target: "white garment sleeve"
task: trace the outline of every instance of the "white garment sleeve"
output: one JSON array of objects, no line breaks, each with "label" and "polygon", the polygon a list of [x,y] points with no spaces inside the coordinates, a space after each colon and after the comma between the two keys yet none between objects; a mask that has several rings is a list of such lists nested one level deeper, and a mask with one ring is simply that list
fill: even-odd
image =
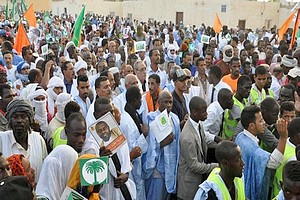
[{"label": "white garment sleeve", "polygon": [[267,164],[267,167],[270,169],[276,169],[283,163],[284,159],[284,157],[282,153],[278,151],[278,150],[276,147],[270,156],[269,160]]}]

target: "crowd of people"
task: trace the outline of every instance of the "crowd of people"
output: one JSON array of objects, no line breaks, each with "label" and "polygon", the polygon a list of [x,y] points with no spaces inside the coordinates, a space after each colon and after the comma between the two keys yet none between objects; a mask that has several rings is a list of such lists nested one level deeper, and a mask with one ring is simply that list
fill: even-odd
[{"label": "crowd of people", "polygon": [[[154,200],[251,199],[300,199],[300,50],[296,44],[290,45],[293,30],[289,30],[279,42],[276,25],[269,30],[264,27],[256,30],[224,27],[219,34],[205,24],[189,26],[177,25],[165,22],[131,20],[126,18],[86,14],[79,46],[72,41],[74,18],[67,15],[57,16],[38,13],[36,28],[30,27],[23,21],[32,45],[23,47],[20,54],[13,48],[17,25],[6,20],[1,23],[0,38],[1,51],[0,66],[0,199],[38,199],[59,200],[66,186],[72,188],[89,200],[105,199],[120,200]],[[79,159],[102,157],[109,156],[109,184],[80,186]],[[96,126],[102,141],[96,141],[89,127],[109,111],[127,140],[114,154],[106,145],[121,134],[100,121]],[[157,119],[165,110],[172,132],[160,141],[156,136],[162,134],[156,126]],[[137,50],[134,43],[144,41],[147,47],[143,50]]]}]

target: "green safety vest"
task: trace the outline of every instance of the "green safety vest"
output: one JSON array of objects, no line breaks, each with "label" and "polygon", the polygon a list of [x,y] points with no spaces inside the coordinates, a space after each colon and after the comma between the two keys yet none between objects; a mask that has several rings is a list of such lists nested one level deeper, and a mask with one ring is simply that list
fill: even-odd
[{"label": "green safety vest", "polygon": [[269,93],[268,97],[270,97],[274,99],[275,97],[274,91],[270,89],[268,89],[268,93]]},{"label": "green safety vest", "polygon": [[[234,135],[236,127],[237,127],[238,121],[238,120],[232,118],[230,111],[231,110],[226,109],[225,112],[224,117],[224,121],[222,134],[222,138],[225,139],[230,139]],[[244,98],[245,105],[233,96],[234,104],[238,106],[241,111],[245,108],[244,107],[248,105],[248,101],[245,99]]]},{"label": "green safety vest", "polygon": [[282,177],[283,168],[287,162],[291,157],[295,156],[295,147],[291,146],[287,141],[284,153],[284,161],[276,171],[273,183],[273,197],[278,195],[279,191],[281,190],[280,183],[283,180]]},{"label": "green safety vest", "polygon": [[263,87],[261,94],[261,95],[260,97],[259,91],[255,88],[252,87],[250,91],[250,97],[249,95],[250,104],[260,105],[260,104],[266,97],[266,93]]},{"label": "green safety vest", "polygon": [[56,129],[52,137],[53,141],[53,145],[52,149],[53,149],[58,146],[60,145],[67,144],[67,140],[65,140],[61,139],[60,135],[62,130],[64,129],[64,127],[60,127]]},{"label": "green safety vest", "polygon": [[[214,169],[213,169],[209,176],[207,180],[208,180],[216,184],[220,190],[222,194],[224,200],[231,200],[231,197],[229,192],[225,184],[220,176],[218,175],[220,171],[220,168],[216,168]],[[244,184],[242,180],[242,178],[235,177],[234,181],[235,189],[236,189],[235,194],[235,200],[245,200],[245,195]]]}]

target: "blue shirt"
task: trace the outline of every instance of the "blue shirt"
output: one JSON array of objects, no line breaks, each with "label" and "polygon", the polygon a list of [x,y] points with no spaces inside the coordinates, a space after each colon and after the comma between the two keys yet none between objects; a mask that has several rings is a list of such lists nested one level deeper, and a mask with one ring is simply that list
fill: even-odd
[{"label": "blue shirt", "polygon": [[66,87],[67,93],[70,94],[71,92],[71,90],[73,82],[72,80],[71,83],[68,83],[65,78],[63,80]]}]

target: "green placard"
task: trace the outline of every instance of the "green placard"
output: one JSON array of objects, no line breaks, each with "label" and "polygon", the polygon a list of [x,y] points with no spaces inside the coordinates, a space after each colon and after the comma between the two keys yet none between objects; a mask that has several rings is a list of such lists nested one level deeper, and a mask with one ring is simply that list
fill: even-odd
[{"label": "green placard", "polygon": [[79,160],[80,166],[80,174],[81,186],[86,186],[103,184],[107,184],[109,181],[108,175],[109,171],[108,164],[108,157],[99,157],[101,158],[81,159]]}]

